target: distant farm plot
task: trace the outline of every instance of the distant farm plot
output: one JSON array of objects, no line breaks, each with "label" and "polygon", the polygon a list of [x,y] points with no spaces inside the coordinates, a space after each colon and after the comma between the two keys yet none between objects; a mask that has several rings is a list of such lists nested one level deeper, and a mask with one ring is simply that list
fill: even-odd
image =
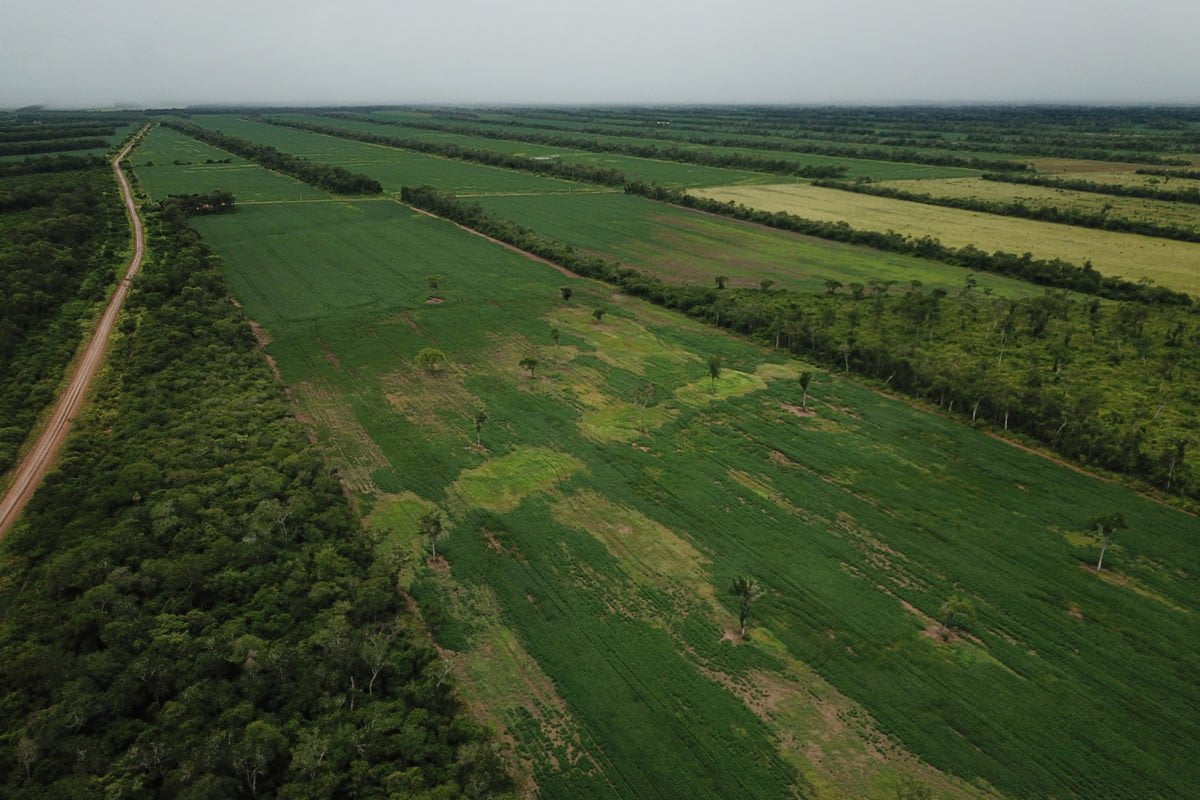
[{"label": "distant farm plot", "polygon": [[[904,780],[929,788],[936,798],[1185,795],[1200,779],[1190,746],[1199,736],[1196,653],[1179,645],[1195,637],[1195,519],[819,371],[811,391],[812,415],[797,414],[797,373],[806,366],[588,281],[572,278],[392,202],[255,204],[194,222],[226,262],[234,292],[274,340],[266,346],[379,538],[379,546],[445,652],[469,707],[499,729],[546,798],[855,796],[891,800]],[[1112,582],[1082,567],[1096,548],[1082,528],[1088,516],[1118,509],[1131,524],[1106,563]],[[934,618],[953,593],[966,595],[979,611],[969,636],[944,639]],[[747,573],[766,589],[753,607],[749,640],[739,639],[730,581]],[[433,506],[446,513],[448,530],[432,560],[414,525]],[[414,356],[429,346],[447,355],[440,370],[419,368]],[[710,383],[706,359],[720,356],[723,373]],[[477,443],[473,421],[480,408],[488,413]],[[558,288],[569,282],[576,296],[564,304]],[[441,275],[433,304],[427,275]]]},{"label": "distant farm plot", "polygon": [[268,171],[251,162],[171,129],[159,126],[150,133],[131,159],[140,183],[153,198],[161,200],[169,195],[205,192],[221,189],[233,192],[238,203],[280,201],[323,200],[329,197],[326,193],[290,177]]},{"label": "distant farm plot", "polygon": [[601,187],[421,154],[415,152],[360,142],[228,116],[193,116],[190,122],[274,147],[282,151],[365,174],[381,182],[387,192],[398,192],[402,186],[432,185],[441,190],[458,194],[593,192],[608,190]]},{"label": "distant farm plot", "polygon": [[[929,194],[936,197],[973,198],[1002,203],[1018,201],[1030,207],[1049,206],[1065,209],[1073,209],[1092,214],[1108,213],[1113,217],[1195,229],[1200,228],[1200,205],[1104,194],[985,180],[976,178],[906,181],[894,181],[883,184],[904,191]],[[1090,174],[1088,180],[1099,180]]]},{"label": "distant farm plot", "polygon": [[478,136],[471,136],[384,124],[304,115],[281,115],[281,117],[380,135],[453,144],[470,148],[515,154],[540,159],[553,159],[571,163],[581,163],[617,169],[626,174],[630,180],[639,179],[645,182],[681,188],[685,187],[776,182],[778,177],[763,173],[607,153],[597,153],[566,148]]},{"label": "distant farm plot", "polygon": [[[829,166],[844,166],[847,170],[846,177],[871,177],[879,180],[970,176],[980,174],[976,170],[887,161],[816,155],[783,150],[770,150],[689,143],[681,140],[649,138],[627,133],[600,134],[584,133],[555,120],[541,120],[560,127],[556,130],[552,130],[506,125],[502,122],[472,121],[468,123],[514,137],[552,134],[569,135],[596,141],[658,147],[663,148],[674,146],[685,149],[709,151],[716,153],[739,153],[762,158],[789,161],[798,165]],[[399,120],[412,119],[430,119],[403,112],[375,112],[382,118]],[[435,118],[431,120],[444,124],[462,124],[460,120]],[[527,120],[537,122],[536,117]],[[600,154],[608,158],[611,154]]]},{"label": "distant farm plot", "polygon": [[[503,218],[509,219],[564,242],[621,261],[670,281],[712,285],[717,274],[730,277],[729,285],[758,287],[763,279],[773,280],[781,288],[822,291],[826,279],[868,284],[872,281],[895,281],[902,284],[915,280],[956,291],[965,285],[970,270],[911,257],[842,244],[735,221],[658,203],[636,196],[620,194],[571,197],[492,197],[482,199],[482,206]],[[978,284],[1008,297],[1042,293],[1042,289],[1017,280],[977,273]]]},{"label": "distant farm plot", "polygon": [[784,211],[811,219],[846,222],[859,229],[893,231],[915,236],[932,236],[951,246],[973,245],[987,251],[1001,250],[1017,254],[1028,252],[1039,258],[1060,258],[1078,264],[1090,259],[1101,273],[1134,279],[1147,278],[1171,288],[1200,295],[1200,245],[1189,243],[986,214],[799,184],[694,190],[696,194],[723,201],[732,201],[768,211]]}]

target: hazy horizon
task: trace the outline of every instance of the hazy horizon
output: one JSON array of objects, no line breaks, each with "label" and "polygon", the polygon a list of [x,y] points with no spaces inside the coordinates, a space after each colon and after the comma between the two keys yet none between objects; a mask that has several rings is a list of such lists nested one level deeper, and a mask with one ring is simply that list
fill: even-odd
[{"label": "hazy horizon", "polygon": [[899,5],[878,0],[720,3],[712,0],[585,1],[568,7],[545,0],[528,0],[502,7],[476,0],[438,7],[359,0],[339,7],[307,0],[263,0],[251,6],[226,0],[181,9],[143,0],[117,0],[103,8],[75,0],[46,3],[15,0],[0,31],[0,108],[39,104],[61,108],[160,107],[199,105],[1031,105],[1191,105],[1200,103],[1193,38],[1200,25],[1200,2],[1152,0],[1135,10],[1114,0],[992,3],[921,0]]}]

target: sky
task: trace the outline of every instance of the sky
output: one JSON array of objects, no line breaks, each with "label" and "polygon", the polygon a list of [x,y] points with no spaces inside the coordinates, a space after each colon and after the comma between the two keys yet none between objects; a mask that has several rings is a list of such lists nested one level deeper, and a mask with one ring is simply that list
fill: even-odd
[{"label": "sky", "polygon": [[213,103],[336,104],[911,103],[915,102],[1200,103],[1200,0],[761,0],[432,0],[203,0],[5,0],[0,16],[0,107],[46,104],[63,107],[166,106]]}]

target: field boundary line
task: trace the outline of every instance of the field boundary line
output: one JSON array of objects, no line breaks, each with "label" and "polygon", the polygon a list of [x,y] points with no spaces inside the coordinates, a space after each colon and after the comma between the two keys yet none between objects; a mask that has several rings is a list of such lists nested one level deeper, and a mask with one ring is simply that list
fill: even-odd
[{"label": "field boundary line", "polygon": [[134,251],[124,275],[113,292],[64,391],[60,394],[49,422],[39,435],[35,443],[15,469],[13,479],[0,503],[0,538],[10,529],[54,462],[71,428],[72,421],[81,408],[91,384],[102,362],[113,326],[127,296],[133,279],[141,269],[145,248],[145,236],[143,226],[130,184],[121,166],[121,162],[141,140],[150,126],[144,126],[112,160],[111,164],[119,185],[134,235]]}]

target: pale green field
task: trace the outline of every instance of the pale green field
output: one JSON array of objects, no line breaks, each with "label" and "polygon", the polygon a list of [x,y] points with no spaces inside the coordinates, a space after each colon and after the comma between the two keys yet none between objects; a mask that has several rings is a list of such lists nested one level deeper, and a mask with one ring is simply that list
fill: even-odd
[{"label": "pale green field", "polygon": [[973,245],[988,252],[999,250],[1016,254],[1030,253],[1037,258],[1059,258],[1079,265],[1089,259],[1101,273],[1133,279],[1147,278],[1173,289],[1200,295],[1200,244],[1112,232],[928,205],[802,184],[785,184],[765,186],[736,186],[693,190],[694,194],[723,201],[731,201],[767,211],[783,211],[814,220],[848,222],[851,226],[865,230],[894,231],[913,236],[933,236],[950,247]]}]

